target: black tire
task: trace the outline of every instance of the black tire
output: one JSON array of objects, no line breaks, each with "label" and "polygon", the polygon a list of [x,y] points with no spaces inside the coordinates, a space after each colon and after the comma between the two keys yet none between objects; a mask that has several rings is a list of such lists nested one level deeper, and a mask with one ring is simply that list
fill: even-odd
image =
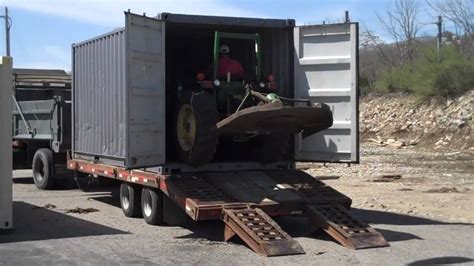
[{"label": "black tire", "polygon": [[136,186],[126,183],[122,183],[120,187],[120,202],[123,212],[126,217],[140,217],[141,213],[141,194],[140,187]]},{"label": "black tire", "polygon": [[255,153],[257,156],[257,160],[263,163],[270,163],[277,162],[283,160],[289,159],[288,154],[290,150],[290,137],[293,135],[286,132],[275,132],[268,135],[263,135],[258,137],[259,145],[256,146],[257,149]]},{"label": "black tire", "polygon": [[[218,142],[218,134],[216,125],[218,118],[218,114],[215,97],[212,94],[204,92],[197,93],[189,92],[183,92],[180,98],[178,106],[175,114],[173,127],[174,131],[175,145],[178,159],[183,162],[188,163],[194,166],[198,166],[210,162],[214,157]],[[179,133],[180,123],[180,112],[186,108],[191,110],[195,123],[195,132],[193,141],[183,141]]]},{"label": "black tire", "polygon": [[54,172],[54,168],[53,155],[51,150],[44,148],[37,150],[33,158],[32,168],[33,172],[33,179],[35,184],[38,189],[46,190],[54,188],[55,183]]},{"label": "black tire", "polygon": [[147,224],[156,225],[164,225],[164,211],[163,196],[161,193],[149,188],[145,188],[142,190],[141,199],[142,215]]}]

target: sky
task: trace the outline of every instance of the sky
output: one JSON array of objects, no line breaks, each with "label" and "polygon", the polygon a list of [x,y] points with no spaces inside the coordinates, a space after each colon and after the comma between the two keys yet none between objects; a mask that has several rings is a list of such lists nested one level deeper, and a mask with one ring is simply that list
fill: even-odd
[{"label": "sky", "polygon": [[[1,16],[6,5],[9,9],[9,14],[12,19],[11,36],[11,48],[15,68],[42,68],[71,70],[71,44],[85,40],[112,30],[124,26],[124,16],[123,11],[130,9],[132,13],[145,13],[149,16],[154,16],[162,12],[207,15],[234,16],[268,18],[295,19],[298,25],[320,24],[324,21],[333,22],[342,21],[345,9],[350,12],[351,21],[358,21],[362,29],[366,27],[377,32],[385,40],[389,40],[389,36],[384,33],[377,20],[377,14],[383,14],[392,3],[390,0],[240,0],[110,0],[0,0],[0,12]],[[426,25],[421,29],[420,34],[434,34],[436,26],[428,23],[434,21],[423,6],[425,0],[412,0],[421,2],[420,19]],[[5,55],[5,43],[3,19],[0,19],[0,55]]]}]

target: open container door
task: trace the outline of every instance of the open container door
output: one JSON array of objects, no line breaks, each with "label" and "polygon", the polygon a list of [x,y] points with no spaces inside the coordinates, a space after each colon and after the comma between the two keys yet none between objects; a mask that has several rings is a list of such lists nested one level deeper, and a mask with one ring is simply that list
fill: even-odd
[{"label": "open container door", "polygon": [[341,24],[316,25],[295,27],[294,32],[295,58],[295,98],[301,98],[310,99],[313,104],[324,103],[330,106],[334,121],[332,127],[303,139],[300,133],[296,136],[295,157],[297,161],[338,162],[359,162],[359,142],[358,121],[359,117],[358,102],[358,23],[346,23]]},{"label": "open container door", "polygon": [[166,138],[165,133],[165,39],[165,23],[160,20],[126,12],[126,35],[127,63],[126,67],[128,92],[127,102],[128,108],[128,128],[127,132],[128,136],[126,166],[132,168],[160,165],[165,163]]}]

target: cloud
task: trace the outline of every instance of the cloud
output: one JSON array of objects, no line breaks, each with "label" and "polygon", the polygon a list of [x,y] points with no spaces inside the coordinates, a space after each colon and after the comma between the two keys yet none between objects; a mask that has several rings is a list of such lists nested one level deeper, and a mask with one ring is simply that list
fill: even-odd
[{"label": "cloud", "polygon": [[183,0],[179,1],[171,0],[138,0],[134,1],[124,0],[77,0],[73,1],[67,0],[5,0],[4,4],[13,8],[17,8],[49,15],[57,16],[72,19],[77,21],[111,27],[123,26],[124,22],[123,11],[129,9],[134,13],[147,13],[148,16],[155,16],[161,12],[210,15],[232,16],[255,17],[268,17],[267,15],[240,8],[231,4],[226,4],[216,0]]}]

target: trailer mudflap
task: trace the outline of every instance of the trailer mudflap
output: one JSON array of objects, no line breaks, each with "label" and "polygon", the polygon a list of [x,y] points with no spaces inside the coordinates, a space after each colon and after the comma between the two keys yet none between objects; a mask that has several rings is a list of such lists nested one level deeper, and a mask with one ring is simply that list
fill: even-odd
[{"label": "trailer mudflap", "polygon": [[286,232],[282,230],[280,226],[262,210],[258,208],[240,207],[242,208],[233,208],[223,209],[222,215],[222,219],[225,223],[224,236],[225,241],[230,240],[233,236],[237,235],[253,250],[257,253],[266,256],[293,255],[305,253],[300,244],[289,236]]},{"label": "trailer mudflap", "polygon": [[309,220],[313,229],[317,229],[321,228],[343,246],[354,249],[359,249],[381,247],[386,247],[390,245],[381,234],[364,222],[354,217],[343,207],[337,204],[330,205],[308,205],[307,210]]}]

